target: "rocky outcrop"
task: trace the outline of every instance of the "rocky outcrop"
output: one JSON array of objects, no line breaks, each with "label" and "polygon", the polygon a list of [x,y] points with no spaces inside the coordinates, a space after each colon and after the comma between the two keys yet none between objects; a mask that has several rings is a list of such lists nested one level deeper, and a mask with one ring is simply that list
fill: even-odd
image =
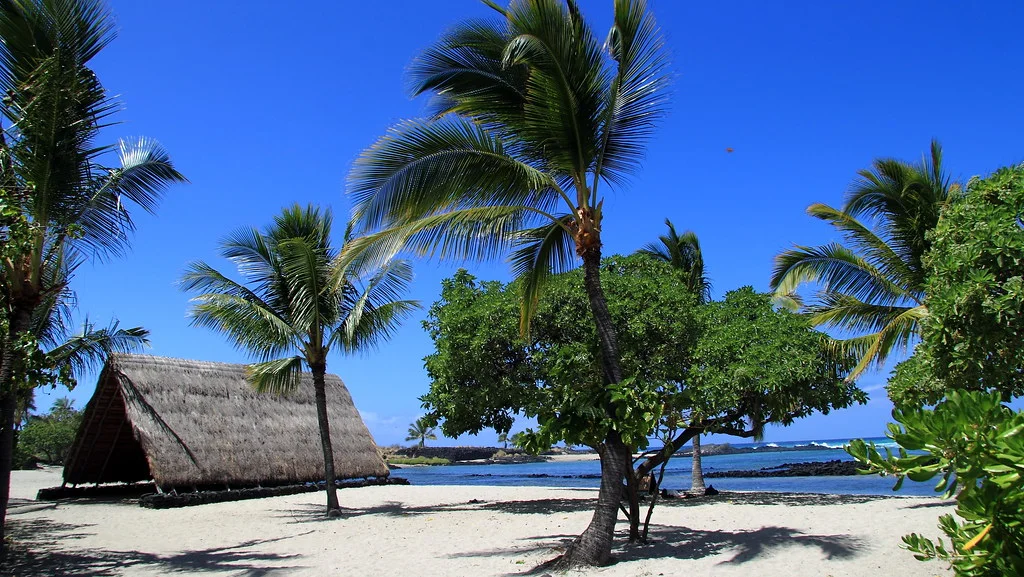
[{"label": "rocky outcrop", "polygon": [[719,478],[728,477],[749,478],[774,477],[823,476],[849,476],[857,474],[858,463],[851,461],[832,460],[823,462],[786,463],[777,467],[764,468],[757,470],[723,471],[708,471],[704,473],[705,478]]}]

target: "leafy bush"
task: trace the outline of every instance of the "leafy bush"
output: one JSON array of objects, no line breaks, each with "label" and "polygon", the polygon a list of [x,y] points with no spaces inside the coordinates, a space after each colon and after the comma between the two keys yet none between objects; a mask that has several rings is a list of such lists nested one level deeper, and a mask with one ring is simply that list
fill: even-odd
[{"label": "leafy bush", "polygon": [[49,464],[63,464],[74,441],[82,418],[82,412],[74,409],[71,403],[65,399],[60,399],[47,415],[39,416],[32,416],[18,435],[18,451],[26,457],[34,457],[41,462]]},{"label": "leafy bush", "polygon": [[1024,233],[1019,222],[1024,205],[1024,165],[1000,169],[987,179],[971,181],[965,196],[947,207],[933,232],[931,249],[925,259],[927,274],[925,303],[929,313],[923,322],[923,340],[912,360],[902,364],[889,386],[890,397],[897,403],[936,403],[946,389],[999,390],[1004,400],[1024,394],[1024,285]]},{"label": "leafy bush", "polygon": [[[1002,404],[998,393],[964,392],[953,391],[933,409],[897,409],[893,414],[900,425],[890,424],[888,436],[900,445],[899,455],[894,455],[887,449],[884,458],[873,445],[857,439],[846,450],[872,472],[897,476],[896,490],[906,478],[921,482],[940,476],[936,489],[950,496],[956,494],[957,514],[964,522],[959,522],[951,515],[942,515],[938,524],[950,542],[948,547],[941,539],[934,541],[914,533],[902,539],[918,560],[940,559],[950,563],[958,576],[1024,575],[1024,478],[1024,413],[1013,411]],[[908,454],[908,449],[921,454]]]}]

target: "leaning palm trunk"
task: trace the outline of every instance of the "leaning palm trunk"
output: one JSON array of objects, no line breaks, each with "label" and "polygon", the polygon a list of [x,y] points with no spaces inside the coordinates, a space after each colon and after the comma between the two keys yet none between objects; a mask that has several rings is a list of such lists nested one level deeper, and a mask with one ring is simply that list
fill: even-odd
[{"label": "leaning palm trunk", "polygon": [[697,495],[703,495],[706,490],[702,468],[700,434],[693,436],[692,443],[692,456],[691,487],[690,492]]},{"label": "leaning palm trunk", "polygon": [[[618,432],[611,429],[603,442],[596,447],[600,458],[602,474],[597,506],[590,523],[585,531],[571,543],[557,563],[558,567],[567,568],[579,565],[606,565],[610,559],[615,526],[624,488],[623,482],[632,472],[631,459],[632,451],[622,440]],[[583,258],[586,290],[597,329],[601,351],[601,363],[607,384],[616,384],[622,380],[617,334],[611,319],[606,300],[600,280],[600,242],[598,236],[596,246],[579,248]],[[610,405],[607,409],[613,415],[613,409]]]},{"label": "leaning palm trunk", "polygon": [[[549,274],[573,269],[577,255],[583,259],[586,290],[599,341],[603,384],[612,385],[623,381],[617,339],[599,279],[604,199],[597,189],[602,181],[614,183],[640,168],[640,150],[664,110],[667,67],[661,35],[643,0],[615,0],[613,25],[603,47],[585,21],[575,0],[511,0],[507,9],[486,1],[500,15],[496,21],[472,22],[455,28],[413,63],[414,93],[436,95],[429,119],[399,124],[361,155],[349,180],[359,232],[367,235],[353,245],[348,258],[382,258],[402,249],[443,258],[485,260],[511,249],[511,266],[522,283],[521,331],[525,335]],[[594,441],[603,465],[599,503],[589,528],[566,550],[561,565],[601,565],[609,560],[616,516],[630,462],[630,449],[615,431]],[[615,420],[615,406],[609,399],[600,408]]]},{"label": "leaning palm trunk", "polygon": [[611,431],[603,444],[597,447],[601,465],[601,480],[597,505],[590,523],[585,531],[570,544],[563,555],[556,560],[555,568],[565,569],[581,565],[606,565],[610,560],[614,534],[614,530],[623,493],[623,480],[631,468],[631,453],[617,432]]}]

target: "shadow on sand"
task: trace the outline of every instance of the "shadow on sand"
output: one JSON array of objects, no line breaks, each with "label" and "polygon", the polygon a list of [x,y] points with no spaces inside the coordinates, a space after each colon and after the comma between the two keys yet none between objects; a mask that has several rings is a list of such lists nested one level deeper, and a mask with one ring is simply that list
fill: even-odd
[{"label": "shadow on sand", "polygon": [[[482,501],[474,499],[467,502],[421,506],[412,506],[399,501],[390,501],[376,506],[363,508],[350,508],[342,507],[342,514],[340,518],[350,518],[371,515],[393,516],[394,517],[435,514],[444,512],[467,511],[495,511],[516,514],[553,514],[583,511],[593,507],[594,499],[545,499],[514,501]],[[326,517],[324,505],[310,505],[284,510],[279,517],[289,518],[291,523],[327,522],[332,520]]]},{"label": "shadow on sand", "polygon": [[735,552],[719,564],[741,564],[750,561],[774,548],[796,545],[820,549],[828,560],[847,559],[855,557],[865,546],[861,539],[848,535],[808,535],[799,530],[787,527],[769,526],[758,529],[730,531],[724,530],[704,531],[678,527],[652,526],[650,542],[642,545],[626,545],[616,550],[616,558],[621,561],[668,557],[680,559],[697,559],[729,552]]},{"label": "shadow on sand", "polygon": [[[693,560],[718,555],[732,555],[717,563],[721,565],[737,565],[751,561],[775,548],[794,546],[817,548],[830,560],[855,558],[865,546],[861,539],[847,535],[808,535],[799,530],[787,527],[771,526],[753,530],[725,531],[702,531],[678,527],[652,526],[648,544],[629,544],[622,541],[624,535],[620,524],[613,555],[615,562],[665,558]],[[543,551],[552,559],[561,554],[576,536],[561,534],[551,534],[520,539],[506,548],[455,554],[452,558],[526,555]],[[549,567],[547,561],[526,571],[508,573],[507,577],[515,575],[548,575]]]},{"label": "shadow on sand", "polygon": [[62,549],[59,544],[89,536],[89,526],[60,523],[44,519],[11,520],[8,533],[12,544],[0,573],[4,576],[43,575],[82,576],[120,575],[125,568],[135,566],[151,566],[161,574],[195,574],[207,572],[229,572],[240,577],[266,577],[304,567],[296,565],[286,565],[281,562],[293,560],[299,556],[259,552],[261,546],[284,538],[246,541],[232,546],[193,550],[164,555],[135,551],[119,551],[95,549]]}]

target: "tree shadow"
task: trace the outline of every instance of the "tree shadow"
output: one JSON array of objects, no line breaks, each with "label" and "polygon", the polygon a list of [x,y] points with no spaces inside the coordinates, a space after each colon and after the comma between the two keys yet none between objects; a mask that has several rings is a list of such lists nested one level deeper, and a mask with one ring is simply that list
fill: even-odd
[{"label": "tree shadow", "polygon": [[397,517],[435,514],[445,512],[481,510],[518,514],[554,514],[576,512],[592,507],[594,499],[546,499],[511,501],[485,501],[473,499],[462,503],[435,504],[424,506],[412,506],[400,501],[390,501],[374,506],[361,508],[341,507],[342,515],[336,518],[327,518],[324,505],[308,505],[282,510],[278,518],[289,518],[291,523],[329,522],[335,519],[341,519],[372,515],[377,515]]},{"label": "tree shadow", "polygon": [[593,509],[596,499],[539,499],[535,500],[507,501],[490,502],[482,506],[482,509],[514,514],[556,514],[576,512]]},{"label": "tree shadow", "polygon": [[624,545],[619,548],[616,556],[620,561],[667,557],[682,559],[698,559],[736,549],[735,555],[720,564],[742,564],[762,555],[772,548],[796,545],[819,548],[828,560],[854,558],[865,546],[863,540],[849,535],[809,535],[799,530],[787,527],[769,526],[754,530],[720,531],[704,531],[678,527],[653,526],[649,543],[640,545]]},{"label": "tree shadow", "polygon": [[703,506],[719,503],[726,503],[752,505],[818,506],[861,504],[881,500],[906,498],[901,496],[873,495],[844,495],[809,493],[753,492],[731,492],[723,491],[718,494],[691,498],[675,499],[659,499],[657,507],[680,507]]},{"label": "tree shadow", "polygon": [[957,505],[956,499],[944,499],[939,501],[923,503],[917,503],[904,506],[903,509],[916,509],[939,508],[945,507],[952,508]]},{"label": "tree shadow", "polygon": [[430,514],[434,514],[446,511],[470,510],[475,509],[477,504],[472,501],[464,503],[431,505],[427,506],[411,506],[399,501],[389,501],[379,505],[363,508],[341,507],[341,517],[327,517],[324,505],[309,505],[282,510],[278,518],[289,518],[288,524],[297,524],[327,522],[370,515],[376,515],[396,517]]},{"label": "tree shadow", "polygon": [[47,519],[13,520],[8,526],[12,544],[0,572],[4,576],[35,575],[59,575],[73,577],[118,575],[128,566],[151,566],[159,568],[160,573],[194,573],[231,571],[239,577],[266,577],[304,567],[297,565],[279,564],[301,556],[259,552],[259,548],[266,544],[307,534],[311,532],[272,539],[250,540],[234,545],[193,550],[165,555],[136,551],[125,551],[94,549],[62,549],[59,544],[74,539],[80,539],[91,534],[84,531],[88,526],[54,522]]},{"label": "tree shadow", "polygon": [[[743,564],[767,553],[770,549],[796,545],[821,549],[827,560],[850,559],[858,556],[866,546],[861,539],[848,535],[811,535],[789,527],[769,526],[754,530],[722,531],[701,531],[678,527],[652,526],[649,543],[640,545],[618,541],[624,536],[621,530],[616,533],[617,547],[612,551],[615,562],[665,558],[694,560],[735,551],[734,555],[718,564]],[[452,554],[451,558],[511,556],[545,552],[554,557],[562,554],[577,535],[548,534],[519,539],[505,547]],[[550,561],[546,561],[526,571],[510,573],[506,575],[529,575],[548,574]]]}]

